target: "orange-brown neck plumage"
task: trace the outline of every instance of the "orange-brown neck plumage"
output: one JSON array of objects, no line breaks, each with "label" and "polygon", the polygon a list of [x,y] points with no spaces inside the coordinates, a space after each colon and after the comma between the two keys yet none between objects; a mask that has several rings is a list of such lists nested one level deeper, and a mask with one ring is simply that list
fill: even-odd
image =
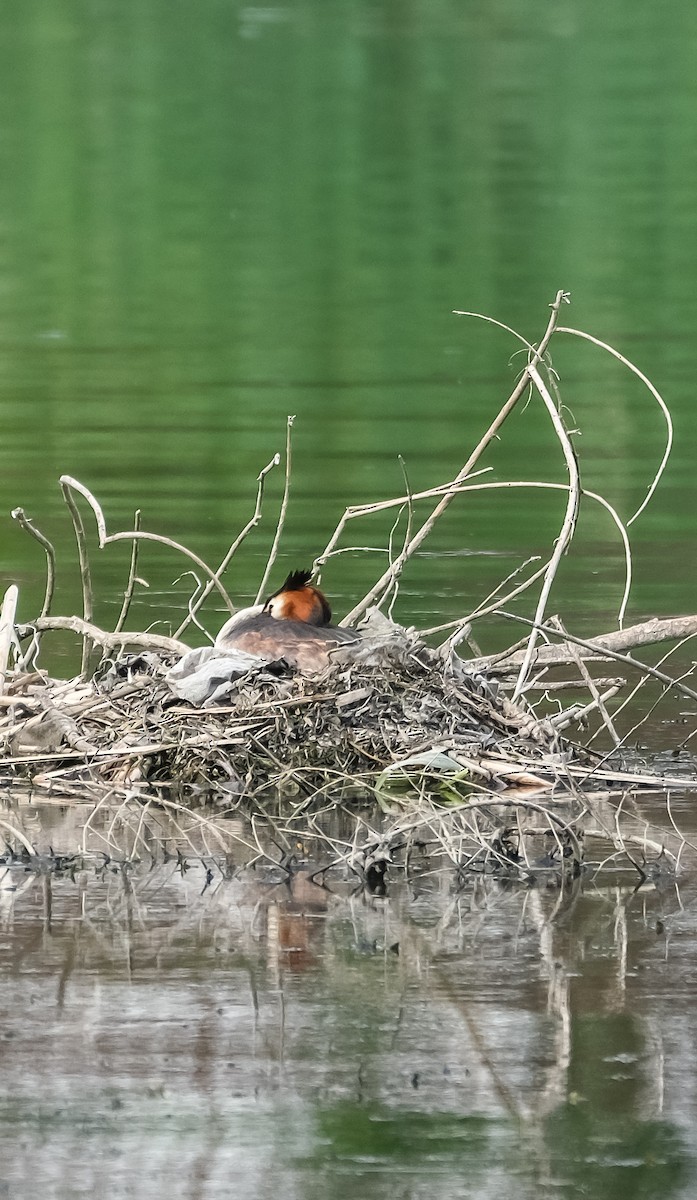
[{"label": "orange-brown neck plumage", "polygon": [[280,589],[269,598],[264,607],[265,613],[279,620],[291,620],[318,626],[328,626],[331,620],[331,609],[325,596],[320,590],[309,584],[310,571],[296,571],[289,574]]}]

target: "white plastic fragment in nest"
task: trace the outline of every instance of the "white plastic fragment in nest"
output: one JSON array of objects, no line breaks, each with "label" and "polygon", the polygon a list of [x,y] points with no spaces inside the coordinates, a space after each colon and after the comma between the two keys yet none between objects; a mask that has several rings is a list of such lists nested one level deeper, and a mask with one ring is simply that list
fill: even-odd
[{"label": "white plastic fragment in nest", "polygon": [[167,672],[165,679],[172,692],[177,698],[196,706],[219,701],[229,694],[235,681],[250,670],[264,665],[264,659],[235,649],[224,653],[214,647],[203,647],[191,651],[185,655]]}]

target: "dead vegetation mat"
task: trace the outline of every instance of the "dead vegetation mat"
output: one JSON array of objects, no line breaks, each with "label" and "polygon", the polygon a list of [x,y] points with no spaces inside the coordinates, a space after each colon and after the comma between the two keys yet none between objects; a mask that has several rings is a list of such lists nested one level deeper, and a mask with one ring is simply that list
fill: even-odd
[{"label": "dead vegetation mat", "polygon": [[1,724],[3,778],[27,778],[34,787],[53,790],[136,788],[145,784],[178,788],[192,802],[219,803],[243,796],[315,794],[332,788],[373,789],[378,782],[431,774],[494,786],[551,783],[574,755],[548,724],[536,720],[494,690],[483,677],[469,675],[461,662],[444,665],[435,653],[422,646],[401,655],[400,660],[378,666],[359,662],[337,663],[316,679],[291,673],[282,662],[253,669],[229,681],[224,702],[200,707],[176,698],[170,682],[171,659],[150,653],[129,656],[103,666],[90,681],[56,681],[34,673],[12,680],[7,687]]}]

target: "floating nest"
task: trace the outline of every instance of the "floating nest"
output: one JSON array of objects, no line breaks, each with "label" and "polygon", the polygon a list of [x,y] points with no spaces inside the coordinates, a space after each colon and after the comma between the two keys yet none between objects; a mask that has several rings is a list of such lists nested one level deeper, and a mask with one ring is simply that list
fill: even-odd
[{"label": "floating nest", "polygon": [[332,790],[373,792],[429,779],[455,787],[551,786],[567,776],[574,755],[549,723],[538,721],[509,700],[483,676],[471,673],[455,654],[445,659],[410,632],[374,612],[363,625],[361,642],[339,650],[329,668],[316,677],[298,674],[281,661],[249,663],[211,649],[193,651],[181,658],[146,652],[104,662],[92,679],[68,683],[33,674],[11,680],[6,689],[4,718],[1,727],[4,779],[27,778],[35,788],[74,791],[77,786],[99,791],[157,785],[179,791],[192,803],[228,803],[233,797],[312,796]]}]

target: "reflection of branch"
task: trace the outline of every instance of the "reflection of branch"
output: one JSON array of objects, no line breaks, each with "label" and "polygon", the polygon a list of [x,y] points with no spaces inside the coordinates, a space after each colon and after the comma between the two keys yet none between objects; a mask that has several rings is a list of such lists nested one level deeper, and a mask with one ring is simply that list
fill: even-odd
[{"label": "reflection of branch", "polygon": [[13,824],[0,816],[0,827],[7,830],[20,842],[31,857],[35,858],[35,852],[34,848],[22,831]]},{"label": "reflection of branch", "polygon": [[553,1060],[546,1071],[547,1081],[540,1093],[535,1115],[540,1117],[554,1110],[566,1097],[568,1086],[568,1073],[571,1057],[571,1019],[569,973],[563,954],[556,948],[554,937],[556,917],[563,903],[567,911],[573,907],[580,893],[580,878],[572,883],[571,901],[563,889],[551,915],[545,917],[542,910],[540,891],[532,891],[528,894],[530,913],[538,934],[541,961],[544,965],[548,981],[547,1012],[556,1019],[555,1050]]}]

